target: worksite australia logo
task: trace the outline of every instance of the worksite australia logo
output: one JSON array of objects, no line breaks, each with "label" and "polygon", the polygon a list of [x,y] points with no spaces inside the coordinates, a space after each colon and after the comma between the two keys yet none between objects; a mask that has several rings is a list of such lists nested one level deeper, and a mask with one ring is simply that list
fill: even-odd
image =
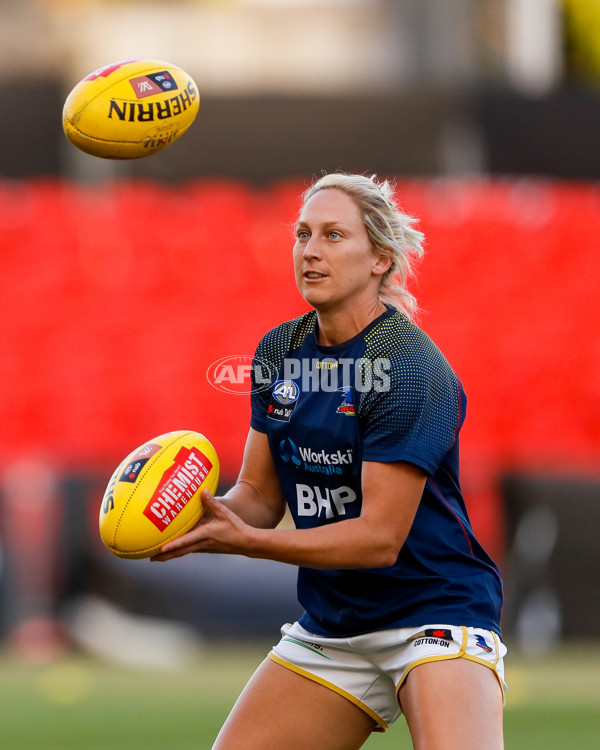
[{"label": "worksite australia logo", "polygon": [[261,391],[270,387],[276,377],[277,372],[271,363],[250,355],[235,355],[223,357],[212,363],[207,370],[206,375],[208,382],[216,389],[226,393],[241,395],[248,395],[252,390],[254,381],[255,390]]},{"label": "worksite australia logo", "polygon": [[279,445],[281,459],[286,463],[290,463],[299,469],[314,473],[318,473],[330,475],[343,473],[344,469],[352,466],[353,458],[352,449],[340,450],[331,453],[327,453],[324,449],[318,450],[308,447],[298,446],[289,438],[284,438]]}]

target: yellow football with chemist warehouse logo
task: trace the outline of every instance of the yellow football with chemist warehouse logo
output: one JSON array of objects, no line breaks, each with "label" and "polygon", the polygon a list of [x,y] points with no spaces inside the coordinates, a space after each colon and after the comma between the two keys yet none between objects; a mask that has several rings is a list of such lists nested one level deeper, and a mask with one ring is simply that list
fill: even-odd
[{"label": "yellow football with chemist warehouse logo", "polygon": [[99,528],[102,541],[111,552],[121,558],[145,558],[157,553],[162,545],[192,529],[202,517],[204,510],[200,495],[204,488],[214,494],[218,486],[220,466],[217,454],[209,440],[198,432],[184,430],[167,433],[148,441],[128,455],[119,465],[113,474],[105,491],[99,514]]},{"label": "yellow football with chemist warehouse logo", "polygon": [[133,60],[113,63],[93,72],[78,83],[68,95],[63,108],[63,129],[69,141],[79,149],[94,156],[110,159],[133,159],[150,155],[167,147],[187,131],[198,113],[200,98],[197,86],[191,77],[179,67],[160,60]]}]

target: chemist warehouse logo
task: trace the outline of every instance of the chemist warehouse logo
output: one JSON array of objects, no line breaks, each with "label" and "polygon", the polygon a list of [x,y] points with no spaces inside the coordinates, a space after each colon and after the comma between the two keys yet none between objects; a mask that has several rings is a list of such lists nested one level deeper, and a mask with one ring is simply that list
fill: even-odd
[{"label": "chemist warehouse logo", "polygon": [[280,455],[283,461],[309,472],[331,475],[343,473],[344,468],[351,466],[353,461],[352,449],[328,453],[324,450],[317,451],[307,447],[298,446],[289,438],[284,438],[279,445]]}]

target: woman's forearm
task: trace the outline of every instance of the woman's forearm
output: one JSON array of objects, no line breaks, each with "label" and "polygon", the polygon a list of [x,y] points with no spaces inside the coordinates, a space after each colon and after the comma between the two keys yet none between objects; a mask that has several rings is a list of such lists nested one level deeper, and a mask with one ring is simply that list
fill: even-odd
[{"label": "woman's forearm", "polygon": [[356,518],[312,529],[269,529],[261,528],[249,530],[246,549],[243,553],[249,557],[263,558],[300,566],[331,569],[388,567],[395,563],[401,547],[396,537],[383,528],[372,529],[364,518]]},{"label": "woman's forearm", "polygon": [[281,520],[285,511],[285,504],[282,498],[276,496],[272,497],[267,496],[249,482],[244,480],[240,480],[221,498],[221,502],[247,524],[260,529],[273,529]]}]

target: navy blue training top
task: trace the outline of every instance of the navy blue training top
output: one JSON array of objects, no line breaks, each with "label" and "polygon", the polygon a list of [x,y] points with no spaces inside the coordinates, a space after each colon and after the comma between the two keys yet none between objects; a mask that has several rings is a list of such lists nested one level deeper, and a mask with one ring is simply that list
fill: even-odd
[{"label": "navy blue training top", "polygon": [[431,339],[397,310],[390,308],[358,335],[334,347],[317,344],[315,310],[276,327],[264,336],[256,351],[253,379],[251,427],[267,435],[276,470],[296,528],[312,528],[361,515],[361,461],[389,462],[406,461],[425,469],[428,478],[413,525],[394,565],[383,568],[337,570],[299,567],[298,598],[305,611],[300,622],[307,630],[323,636],[349,636],[382,629],[438,624],[476,626],[499,632],[503,594],[500,572],[475,538],[460,489],[458,435],[465,416],[466,399],[460,381]]}]

